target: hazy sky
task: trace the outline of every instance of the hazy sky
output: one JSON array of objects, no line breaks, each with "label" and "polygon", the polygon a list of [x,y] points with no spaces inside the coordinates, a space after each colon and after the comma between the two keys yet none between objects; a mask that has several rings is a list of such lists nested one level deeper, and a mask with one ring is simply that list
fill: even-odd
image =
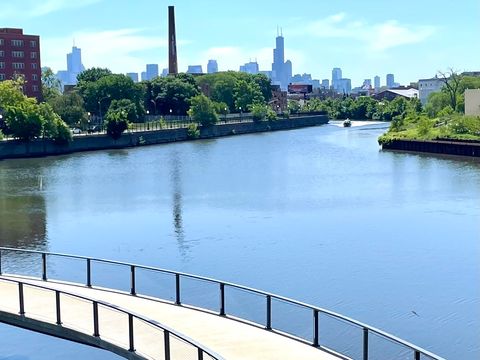
[{"label": "hazy sky", "polygon": [[51,66],[55,71],[66,69],[66,53],[71,51],[73,42],[82,49],[83,61],[86,68],[96,66],[107,67],[116,72],[143,72],[146,63],[158,63],[160,68],[167,67],[167,6],[175,4],[179,61],[179,71],[186,71],[188,64],[202,64],[205,72],[208,59],[217,59],[220,70],[238,70],[240,64],[257,59],[262,70],[270,70],[278,25],[283,28],[287,58],[292,60],[294,73],[310,73],[317,78],[331,78],[332,67],[342,67],[344,77],[352,78],[354,86],[379,74],[384,85],[386,73],[394,73],[396,81],[404,83],[432,76],[438,71],[452,67],[457,70],[480,70],[480,0],[405,0],[394,2],[383,0],[323,0],[303,1],[241,0],[180,0],[176,2],[156,0],[0,0],[0,27],[23,27],[26,33],[41,35],[42,66]]}]

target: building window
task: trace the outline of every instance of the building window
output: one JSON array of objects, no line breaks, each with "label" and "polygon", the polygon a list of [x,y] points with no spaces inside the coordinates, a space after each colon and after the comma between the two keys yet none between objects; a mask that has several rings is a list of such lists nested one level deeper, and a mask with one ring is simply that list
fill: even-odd
[{"label": "building window", "polygon": [[0,69],[4,69],[5,67],[5,62],[0,62]]},{"label": "building window", "polygon": [[17,58],[23,58],[24,56],[24,51],[12,51],[12,57]]},{"label": "building window", "polygon": [[0,74],[0,81],[3,80],[7,79],[6,78],[5,74]]},{"label": "building window", "polygon": [[32,69],[38,69],[38,64],[36,63],[32,63],[31,66]]},{"label": "building window", "polygon": [[37,57],[37,53],[35,52],[31,52],[30,57],[32,59],[36,59]]},{"label": "building window", "polygon": [[37,85],[33,85],[32,87],[34,92],[38,92],[39,90],[39,89]]},{"label": "building window", "polygon": [[3,50],[0,50],[0,57],[4,57],[5,54]]},{"label": "building window", "polygon": [[23,47],[24,45],[24,41],[22,40],[11,40],[11,45],[17,47]]},{"label": "building window", "polygon": [[31,40],[30,42],[30,46],[31,48],[35,48],[37,46],[37,42],[35,40]]},{"label": "building window", "polygon": [[24,69],[25,65],[24,63],[12,63],[13,69]]},{"label": "building window", "polygon": [[3,46],[4,44],[4,39],[0,39],[0,46]]},{"label": "building window", "polygon": [[38,79],[38,75],[37,74],[33,74],[32,76],[32,80],[35,81],[39,80]]}]

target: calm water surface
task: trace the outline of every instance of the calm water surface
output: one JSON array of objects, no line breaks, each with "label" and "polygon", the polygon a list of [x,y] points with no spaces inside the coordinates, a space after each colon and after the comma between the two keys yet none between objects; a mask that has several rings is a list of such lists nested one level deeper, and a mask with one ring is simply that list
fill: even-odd
[{"label": "calm water surface", "polygon": [[[387,331],[449,359],[479,359],[480,352],[480,164],[478,160],[380,151],[376,139],[386,128],[384,124],[347,128],[330,125],[306,129],[104,152],[94,152],[58,157],[0,162],[0,245],[94,256],[139,263],[193,273],[248,285],[304,301],[338,312]],[[114,359],[111,354],[1,325],[0,330],[0,359],[30,359],[68,358]]]}]

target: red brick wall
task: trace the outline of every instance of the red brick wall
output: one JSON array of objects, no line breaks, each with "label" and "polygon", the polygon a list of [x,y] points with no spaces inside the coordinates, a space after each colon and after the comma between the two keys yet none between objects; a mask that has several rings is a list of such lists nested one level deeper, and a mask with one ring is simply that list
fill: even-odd
[{"label": "red brick wall", "polygon": [[41,101],[41,68],[40,45],[40,40],[39,36],[33,35],[24,35],[22,29],[0,28],[0,81],[12,79],[18,74],[24,75],[25,79],[24,94],[30,97],[35,97]]}]

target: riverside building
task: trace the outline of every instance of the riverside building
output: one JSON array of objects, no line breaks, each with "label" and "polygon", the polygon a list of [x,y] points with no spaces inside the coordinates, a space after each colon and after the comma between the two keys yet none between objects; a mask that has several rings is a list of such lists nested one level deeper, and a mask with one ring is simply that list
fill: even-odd
[{"label": "riverside building", "polygon": [[41,99],[41,72],[40,49],[40,37],[37,35],[27,35],[23,33],[23,29],[13,28],[0,28],[0,81],[12,79],[18,76],[23,76],[25,80],[25,84],[23,88],[25,95]]}]

